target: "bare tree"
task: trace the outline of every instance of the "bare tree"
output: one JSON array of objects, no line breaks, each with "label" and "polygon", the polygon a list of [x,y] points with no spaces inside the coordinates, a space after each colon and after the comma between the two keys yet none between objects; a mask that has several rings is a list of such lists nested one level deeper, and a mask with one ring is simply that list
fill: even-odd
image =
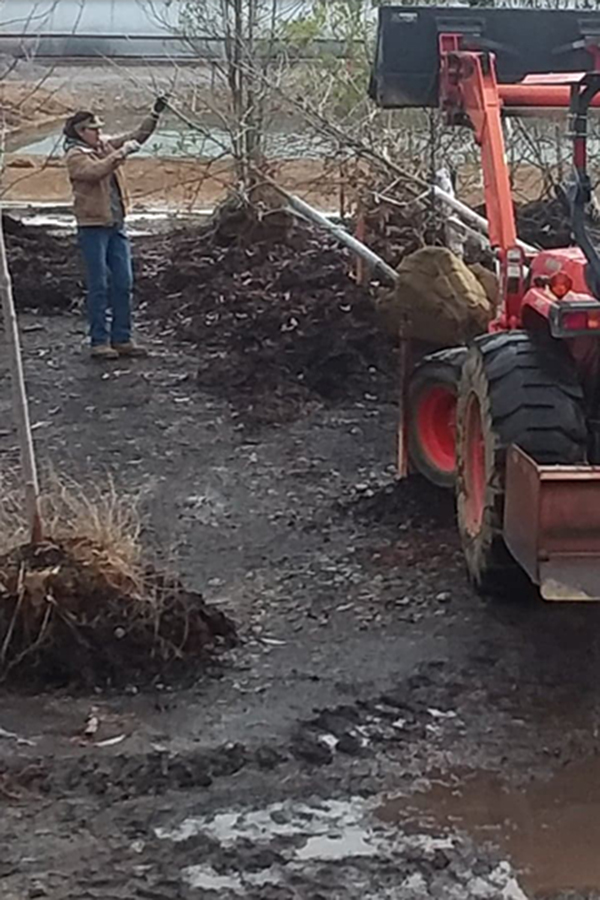
[{"label": "bare tree", "polygon": [[[214,66],[217,79],[212,100],[205,99],[205,111],[217,116],[227,133],[238,180],[245,186],[251,185],[264,163],[266,118],[269,113],[269,85],[278,79],[277,71],[283,61],[279,38],[280,26],[277,0],[216,0],[211,6],[202,0],[182,0],[179,28],[192,48],[198,48],[210,39],[220,52]],[[148,0],[153,15],[167,27],[172,27],[154,0]]]}]

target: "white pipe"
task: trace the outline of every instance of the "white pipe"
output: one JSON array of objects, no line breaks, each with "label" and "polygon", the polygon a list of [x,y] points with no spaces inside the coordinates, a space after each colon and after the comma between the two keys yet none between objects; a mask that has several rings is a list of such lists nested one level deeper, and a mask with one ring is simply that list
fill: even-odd
[{"label": "white pipe", "polygon": [[467,235],[480,243],[481,246],[489,248],[490,245],[488,236],[473,228],[472,228],[456,216],[449,216],[447,221],[456,227],[461,229]]},{"label": "white pipe", "polygon": [[277,186],[278,191],[286,198],[290,206],[299,214],[324,228],[331,233],[342,243],[363,259],[383,276],[392,283],[396,283],[398,279],[398,273],[380,257],[361,242],[350,234],[342,227],[334,224],[322,214],[313,208],[304,201]]},{"label": "white pipe", "polygon": [[[469,222],[477,228],[487,234],[489,233],[489,224],[487,219],[477,213],[468,206],[450,195],[437,186],[433,185],[432,188],[434,195],[461,215]],[[535,255],[540,251],[517,238],[517,245],[528,254]]]}]

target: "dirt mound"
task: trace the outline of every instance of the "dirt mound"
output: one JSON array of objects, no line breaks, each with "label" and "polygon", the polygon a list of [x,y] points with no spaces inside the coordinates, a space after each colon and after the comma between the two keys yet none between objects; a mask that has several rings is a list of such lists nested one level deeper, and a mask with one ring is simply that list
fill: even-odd
[{"label": "dirt mound", "polygon": [[362,199],[365,216],[365,243],[396,270],[404,258],[427,245],[444,245],[444,233],[440,222],[436,222],[431,209],[422,204],[398,196],[395,204],[387,203],[376,192],[370,192],[367,198]]},{"label": "dirt mound", "polygon": [[324,235],[303,226],[271,232],[269,240],[238,241],[206,229],[177,232],[146,247],[138,280],[138,295],[143,299],[147,313],[167,324],[182,338],[199,346],[199,386],[228,398],[248,424],[265,424],[294,419],[310,403],[339,403],[369,394],[387,398],[393,388],[394,350],[378,324],[378,317],[368,290],[360,288],[349,278],[350,261],[347,255]]},{"label": "dirt mound", "polygon": [[456,544],[457,536],[455,521],[455,505],[452,493],[433,485],[421,477],[414,475],[405,480],[387,483],[361,486],[352,499],[339,506],[340,511],[348,512],[361,520],[388,528],[397,534],[399,530],[410,533],[429,533],[433,531],[446,530],[452,532]]},{"label": "dirt mound", "polygon": [[[391,203],[385,199],[385,189],[378,192],[376,184],[362,199],[362,206],[365,217],[365,237],[367,244],[396,269],[404,258],[425,246],[441,246],[445,245],[444,222],[439,202],[434,206],[428,201],[415,202],[408,194],[396,188]],[[559,199],[546,198],[517,205],[515,211],[519,238],[528,243],[546,249],[569,246],[572,242],[569,216]],[[483,251],[476,242],[468,239],[465,246],[465,258],[468,264],[482,264],[489,269],[493,268],[493,257],[489,251]],[[485,204],[475,210],[485,217],[486,213]]]},{"label": "dirt mound", "polygon": [[56,236],[41,228],[27,226],[8,216],[3,216],[3,222],[9,267],[11,273],[16,306],[19,310],[36,309],[51,312],[69,309],[83,297],[83,280],[75,236]]},{"label": "dirt mound", "polygon": [[549,199],[531,202],[516,208],[517,226],[519,237],[526,242],[547,249],[566,247],[572,244],[571,229],[569,216],[559,199]]},{"label": "dirt mound", "polygon": [[21,682],[48,685],[81,684],[88,688],[100,685],[146,684],[156,679],[198,668],[216,647],[232,643],[235,639],[235,626],[224,614],[207,606],[200,595],[188,591],[177,581],[151,569],[145,570],[140,577],[125,572],[101,546],[87,539],[19,546],[0,558],[0,677]]},{"label": "dirt mound", "polygon": [[[395,188],[388,200],[388,192],[380,185],[374,184],[362,195],[361,206],[365,221],[365,242],[396,270],[406,257],[427,246],[446,246],[445,218],[440,200],[433,202],[427,197],[418,200],[401,186]],[[490,251],[482,249],[480,242],[467,236],[464,247],[464,257],[468,264],[481,263],[488,268],[493,268],[493,258]]]}]

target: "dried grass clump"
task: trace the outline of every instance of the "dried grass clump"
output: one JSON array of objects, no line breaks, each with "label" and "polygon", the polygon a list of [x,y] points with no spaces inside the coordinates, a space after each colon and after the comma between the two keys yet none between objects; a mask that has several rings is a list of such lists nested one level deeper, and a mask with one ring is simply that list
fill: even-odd
[{"label": "dried grass clump", "polygon": [[28,544],[19,491],[0,484],[0,678],[13,677],[50,683],[81,682],[88,685],[149,681],[204,658],[213,648],[234,642],[235,626],[224,614],[207,606],[200,595],[186,590],[175,575],[162,572],[144,563],[140,540],[139,498],[119,493],[112,482],[102,489],[84,490],[73,482],[53,477],[42,502],[46,538],[38,545]]}]

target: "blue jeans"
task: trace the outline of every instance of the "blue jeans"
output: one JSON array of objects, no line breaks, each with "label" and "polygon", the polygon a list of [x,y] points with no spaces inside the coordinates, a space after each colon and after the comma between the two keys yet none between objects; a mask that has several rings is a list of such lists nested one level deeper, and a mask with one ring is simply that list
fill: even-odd
[{"label": "blue jeans", "polygon": [[[87,293],[87,307],[91,345],[96,346],[111,343],[127,343],[131,338],[131,298],[133,279],[130,243],[123,226],[105,227],[85,226],[78,229],[78,237],[86,271]],[[110,332],[108,318],[109,308],[111,312]]]}]

